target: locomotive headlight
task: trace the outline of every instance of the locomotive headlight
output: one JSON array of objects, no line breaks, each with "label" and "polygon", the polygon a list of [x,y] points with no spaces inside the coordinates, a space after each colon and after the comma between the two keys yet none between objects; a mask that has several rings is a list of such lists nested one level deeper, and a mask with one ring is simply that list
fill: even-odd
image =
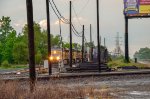
[{"label": "locomotive headlight", "polygon": [[54,51],[54,54],[56,54],[56,51]]},{"label": "locomotive headlight", "polygon": [[52,56],[48,59],[53,60],[54,58]]},{"label": "locomotive headlight", "polygon": [[60,60],[60,57],[58,55],[57,60]]}]

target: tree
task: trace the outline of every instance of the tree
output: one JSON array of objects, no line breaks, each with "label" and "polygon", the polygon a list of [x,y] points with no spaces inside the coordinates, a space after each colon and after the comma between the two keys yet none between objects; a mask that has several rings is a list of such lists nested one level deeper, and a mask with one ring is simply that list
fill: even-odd
[{"label": "tree", "polygon": [[60,47],[61,43],[60,39],[60,35],[56,35],[55,38],[53,35],[52,42],[52,46],[56,46]]},{"label": "tree", "polygon": [[28,52],[26,44],[23,42],[16,42],[13,49],[13,55],[15,62],[15,63],[19,64],[23,64],[27,63],[28,57]]},{"label": "tree", "polygon": [[147,48],[142,48],[134,54],[135,59],[136,58],[143,59],[150,59],[150,48],[145,47]]},{"label": "tree", "polygon": [[1,41],[0,43],[0,63],[1,65],[3,56],[1,52],[2,52],[2,46],[3,48]]},{"label": "tree", "polygon": [[40,64],[42,61],[42,56],[41,52],[37,52],[37,54],[35,56],[35,60],[36,64]]},{"label": "tree", "polygon": [[0,40],[2,43],[6,41],[5,40],[7,36],[7,34],[8,36],[10,32],[11,34],[14,30],[12,26],[10,24],[11,20],[10,17],[1,16],[3,17],[0,19],[0,25],[1,23],[0,28]]},{"label": "tree", "polygon": [[94,42],[86,42],[85,45],[87,47],[95,47]]},{"label": "tree", "polygon": [[16,40],[16,31],[12,31],[12,33],[9,33],[5,40],[5,43],[3,45],[3,51],[2,52],[3,58],[1,59],[6,60],[10,63],[13,63],[14,61],[13,56],[12,52],[13,54],[13,50],[14,44]]},{"label": "tree", "polygon": [[0,50],[0,62],[5,61],[5,60],[9,62],[9,63],[13,63],[14,60],[13,59],[12,51],[14,44],[14,43],[16,39],[16,32],[10,24],[11,20],[10,21],[10,17],[5,17],[3,16],[0,20],[1,25],[0,26],[0,47],[1,45]]},{"label": "tree", "polygon": [[[46,31],[43,31],[42,33],[41,28],[39,24],[34,22],[34,27],[35,39],[34,37],[35,41],[34,39],[35,47],[35,56],[38,56],[38,61],[41,61],[42,59],[43,57],[44,59],[47,52],[46,49],[47,49],[46,44],[47,46],[46,36],[46,34],[47,36]],[[26,45],[27,51],[28,49],[28,29],[27,24],[23,27],[22,34],[23,35],[22,40],[25,44],[24,48]],[[39,60],[40,58],[41,60]]]},{"label": "tree", "polygon": [[[28,29],[27,24],[23,27],[22,31],[23,32],[17,35],[16,31],[14,29],[10,24],[11,20],[10,21],[10,17],[5,17],[3,16],[0,20],[0,63],[2,63],[4,61],[8,61],[9,63],[13,63],[22,64],[27,63],[28,57]],[[35,22],[34,21],[34,25],[35,39],[35,49],[36,63],[39,64],[42,60],[47,58],[47,31],[45,30],[41,30],[41,28],[39,24]],[[60,46],[61,44],[60,40],[60,36],[59,35],[53,36],[51,33],[51,41],[52,47],[55,46],[61,47]]]},{"label": "tree", "polygon": [[[81,45],[77,43],[73,43],[72,46],[73,49],[81,50]],[[70,43],[66,42],[63,42],[63,48],[68,48],[69,50],[70,46]]]},{"label": "tree", "polygon": [[[39,64],[39,62],[43,61],[42,60],[47,58],[47,31],[45,30],[42,31],[40,26],[39,24],[34,22],[34,27],[35,37],[35,41],[34,39],[35,43],[35,49],[36,63]],[[60,46],[60,37],[59,35],[53,36],[51,33],[51,41],[52,47],[55,46],[61,47]],[[23,39],[22,39],[25,43],[27,47],[28,45],[27,39],[28,37],[28,29],[26,24],[23,28],[22,35],[23,35]]]}]

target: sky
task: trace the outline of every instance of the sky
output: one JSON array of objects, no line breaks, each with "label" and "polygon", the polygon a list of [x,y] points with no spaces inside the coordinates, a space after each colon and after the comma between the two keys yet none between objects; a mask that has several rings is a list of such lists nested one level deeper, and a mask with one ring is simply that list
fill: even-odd
[{"label": "sky", "polygon": [[[109,51],[111,52],[114,50],[115,46],[115,38],[118,32],[121,38],[122,37],[120,40],[121,42],[121,47],[124,52],[124,43],[125,23],[123,11],[124,7],[123,0],[100,0],[100,34],[102,39],[102,43],[101,43],[103,46],[103,42],[104,36],[106,39],[106,47],[107,45]],[[97,38],[96,11],[96,0],[72,0],[73,8],[74,10],[71,12],[73,12],[72,16],[73,20],[73,23],[78,31],[81,32],[82,30],[82,26],[80,25],[85,25],[85,35],[88,42],[90,39],[90,30],[89,28],[91,23],[92,25],[92,38],[95,44],[97,44]],[[146,47],[150,47],[150,38],[149,40],[150,34],[150,19],[130,19],[129,22],[129,53],[132,58],[133,54],[141,48]],[[12,21],[11,23],[12,25],[19,34],[22,30],[22,27],[27,23],[26,6],[26,0],[0,0],[0,18],[3,16],[8,16],[10,17]],[[42,28],[42,29],[46,29],[46,0],[33,0],[34,21],[40,24]],[[59,10],[63,16],[67,19],[69,19],[69,1],[71,0],[54,0]],[[55,35],[59,34],[59,27],[58,20],[56,16],[50,6],[51,27],[51,32],[54,36]],[[69,41],[69,25],[63,24],[62,25],[62,30],[63,40],[65,41]],[[73,42],[81,43],[81,38],[77,37],[73,34]],[[74,12],[74,11],[77,13],[77,17]]]}]

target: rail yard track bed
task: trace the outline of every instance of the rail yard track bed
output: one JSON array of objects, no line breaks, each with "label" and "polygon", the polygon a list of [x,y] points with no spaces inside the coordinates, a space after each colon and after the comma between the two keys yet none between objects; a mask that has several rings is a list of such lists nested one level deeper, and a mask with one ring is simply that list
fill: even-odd
[{"label": "rail yard track bed", "polygon": [[[86,77],[84,78],[89,77],[104,77],[109,76],[107,77],[111,76],[109,77],[114,76],[121,76],[130,75],[128,76],[133,75],[139,75],[143,74],[145,75],[150,74],[150,70],[124,70],[122,71],[103,72],[82,72],[78,73],[80,72],[76,73],[61,73],[57,72],[53,73],[50,77],[47,73],[43,74],[37,74],[37,79],[42,80],[47,80],[55,78],[59,78],[60,80],[60,78],[64,79],[67,78],[65,79],[74,78],[82,78]],[[16,80],[14,79],[19,80],[27,79],[29,78],[29,74],[27,71],[26,73],[18,74],[13,73],[11,74],[12,73],[8,74],[1,74],[0,76],[0,80]]]}]

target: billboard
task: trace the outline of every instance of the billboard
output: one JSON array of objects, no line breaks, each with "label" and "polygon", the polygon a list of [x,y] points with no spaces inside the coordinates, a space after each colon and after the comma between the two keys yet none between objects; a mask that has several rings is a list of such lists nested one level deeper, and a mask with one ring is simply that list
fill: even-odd
[{"label": "billboard", "polygon": [[150,14],[150,0],[124,0],[124,14],[127,16],[149,16]]}]

